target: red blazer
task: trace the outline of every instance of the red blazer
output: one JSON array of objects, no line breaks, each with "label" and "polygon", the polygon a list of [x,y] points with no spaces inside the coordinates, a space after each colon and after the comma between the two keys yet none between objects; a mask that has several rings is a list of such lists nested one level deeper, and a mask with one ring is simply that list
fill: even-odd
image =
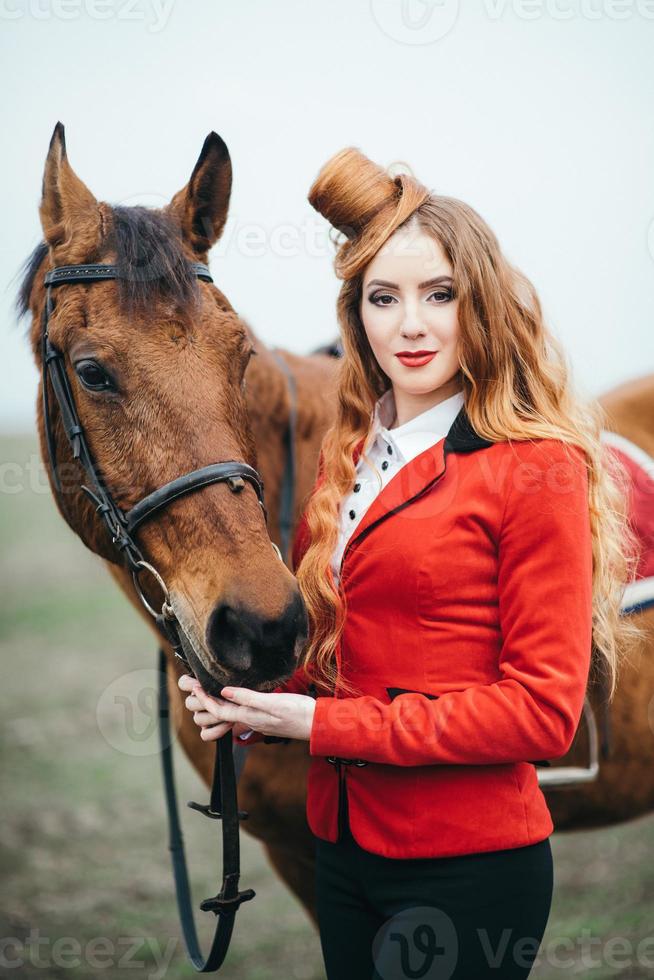
[{"label": "red blazer", "polygon": [[[372,503],[347,543],[341,567],[341,587],[348,603],[345,628],[336,653],[339,673],[358,687],[361,696],[318,696],[309,745],[307,819],[313,834],[332,843],[339,838],[342,796],[346,792],[352,835],[363,848],[383,856],[401,858],[456,855],[529,845],[548,837],[554,828],[533,763],[564,756],[570,748],[581,716],[590,663],[592,627],[592,557],[586,468],[582,451],[556,439],[491,443],[476,434],[463,407],[446,436],[403,466]],[[300,668],[278,691],[308,693],[310,680]],[[304,518],[295,537],[293,563],[296,571],[309,543]]]}]

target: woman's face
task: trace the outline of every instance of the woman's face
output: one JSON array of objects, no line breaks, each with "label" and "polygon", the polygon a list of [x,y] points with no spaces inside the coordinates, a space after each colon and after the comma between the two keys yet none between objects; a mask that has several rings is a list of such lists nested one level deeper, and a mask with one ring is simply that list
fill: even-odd
[{"label": "woman's face", "polygon": [[[454,295],[452,277],[453,269],[439,242],[419,228],[412,230],[407,227],[398,229],[379,251],[364,272],[361,305],[361,318],[374,356],[392,384],[397,399],[398,395],[411,402],[419,402],[421,397],[442,389],[443,400],[461,389],[457,354],[458,326],[457,312],[458,302]],[[430,352],[431,356],[398,358],[398,354],[410,355],[416,352]]]}]

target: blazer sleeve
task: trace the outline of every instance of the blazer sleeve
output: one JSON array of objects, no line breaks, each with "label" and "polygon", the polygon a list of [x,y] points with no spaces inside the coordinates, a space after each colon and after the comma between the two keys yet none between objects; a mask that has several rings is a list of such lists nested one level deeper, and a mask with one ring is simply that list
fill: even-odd
[{"label": "blazer sleeve", "polygon": [[562,757],[570,748],[581,716],[589,672],[592,638],[592,548],[585,455],[579,448],[556,440],[513,443],[516,459],[512,457],[504,511],[497,540],[497,584],[502,643],[499,659],[499,680],[430,698],[418,693],[405,693],[387,704],[369,696],[338,699],[318,696],[309,743],[311,755],[353,757],[373,762],[404,766],[436,764],[496,764]]}]

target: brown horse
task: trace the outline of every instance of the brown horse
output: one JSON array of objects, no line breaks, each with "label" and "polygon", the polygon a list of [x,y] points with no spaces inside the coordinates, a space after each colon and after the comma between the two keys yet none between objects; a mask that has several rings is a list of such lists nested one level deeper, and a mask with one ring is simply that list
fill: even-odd
[{"label": "brown horse", "polygon": [[[297,586],[290,572],[275,557],[268,537],[279,544],[277,520],[290,404],[284,371],[216,287],[202,283],[197,297],[177,273],[182,261],[205,261],[227,218],[232,170],[226,146],[215,133],[208,136],[189,182],[162,211],[112,207],[97,200],[73,172],[66,156],[62,127],[56,127],[46,161],[41,212],[45,240],[30,259],[21,293],[22,310],[32,312],[32,347],[40,364],[39,324],[44,302],[43,273],[54,265],[117,260],[132,277],[123,296],[114,282],[66,287],[57,298],[50,337],[65,354],[78,411],[106,483],[123,507],[175,476],[214,460],[239,457],[257,466],[263,477],[270,520],[266,530],[254,496],[233,501],[224,486],[213,486],[175,503],[140,533],[143,552],[162,572],[187,612],[183,625],[215,681],[215,690],[234,681],[235,657],[211,627],[219,610],[238,604],[259,627],[250,686],[268,689],[291,671],[303,632],[297,628]],[[609,758],[602,761],[598,780],[564,790],[545,788],[557,830],[596,826],[629,819],[654,809],[653,663],[646,657],[625,670],[611,712],[615,730]],[[305,817],[308,744],[293,742],[250,746],[238,789],[239,806],[251,814],[242,828],[263,842],[274,868],[316,921],[313,892],[314,842]],[[326,355],[301,357],[282,352],[297,388],[295,523],[299,517],[315,478],[320,442],[333,417],[336,362]],[[83,474],[70,462],[65,495],[55,495],[61,514],[84,542],[100,557],[139,613],[145,615],[128,572],[115,562],[115,556],[90,503],[78,490]],[[604,397],[612,428],[653,456],[654,376]],[[216,746],[202,742],[176,682],[181,670],[168,649],[168,676],[174,723],[186,754],[209,786]],[[117,392],[96,394],[86,391],[73,366],[91,360],[116,379]],[[589,749],[586,729],[581,725],[573,747],[555,766],[584,765]],[[53,418],[59,459],[70,460],[58,418]],[[654,611],[640,613],[650,637],[649,650],[654,639]],[[601,715],[600,692],[589,691],[596,714]],[[45,461],[43,418],[39,412],[38,426]]]},{"label": "brown horse", "polygon": [[[124,511],[149,492],[181,474],[224,459],[240,459],[257,468],[263,479],[269,520],[267,528],[253,489],[234,496],[224,484],[213,485],[173,502],[138,532],[139,547],[167,582],[185,632],[215,694],[228,682],[268,690],[293,671],[306,636],[306,616],[296,581],[270,545],[281,541],[278,518],[291,398],[284,370],[216,287],[187,275],[188,262],[205,262],[226,221],[231,189],[231,162],[225,143],[214,132],[208,136],[187,185],[162,210],[114,207],[97,200],[68,163],[62,125],[56,125],[45,164],[40,212],[44,239],[28,260],[19,298],[19,311],[31,313],[31,344],[37,364],[41,365],[41,320],[45,303],[44,273],[56,266],[103,262],[119,265],[122,280],[65,286],[57,292],[49,327],[51,343],[63,354],[75,404],[102,479]],[[294,848],[312,855],[311,836],[301,806],[285,814],[286,781],[281,763],[298,772],[306,767],[303,745],[253,745],[238,791],[254,803],[247,829],[266,843],[272,862],[301,897],[310,872]],[[55,401],[50,399],[60,491],[48,466],[41,392],[38,399],[38,433],[57,507],[74,532],[100,557],[140,614],[145,614],[129,573],[117,561],[111,539],[81,486],[87,481],[68,444]],[[336,361],[326,354],[302,357],[279,351],[294,377],[297,398],[295,523],[314,482],[320,442],[332,416]],[[168,648],[169,689],[174,721],[184,748],[203,777],[209,782],[215,747],[202,742],[176,683],[181,669]]]}]

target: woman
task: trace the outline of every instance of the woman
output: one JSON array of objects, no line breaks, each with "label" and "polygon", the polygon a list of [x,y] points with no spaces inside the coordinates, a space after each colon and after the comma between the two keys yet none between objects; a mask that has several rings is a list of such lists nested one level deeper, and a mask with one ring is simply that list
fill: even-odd
[{"label": "woman", "polygon": [[328,978],[402,977],[519,978],[528,976],[545,930],[552,897],[551,817],[534,766],[566,754],[575,735],[591,670],[606,670],[613,696],[620,659],[636,634],[619,616],[620,595],[636,561],[620,481],[601,466],[600,409],[574,397],[561,347],[545,327],[535,288],[502,255],[497,240],[480,216],[462,202],[431,193],[409,174],[393,176],[350,147],[324,165],[309,194],[310,203],[343,234],[334,267],[343,284],[337,305],[343,346],[336,421],[323,440],[317,481],[295,538],[293,564],[309,612],[310,635],[301,665],[290,680],[270,694],[226,687],[214,700],[188,675],[179,680],[203,737],[296,738],[309,740],[308,822],[316,838],[316,898],[323,954]]}]

